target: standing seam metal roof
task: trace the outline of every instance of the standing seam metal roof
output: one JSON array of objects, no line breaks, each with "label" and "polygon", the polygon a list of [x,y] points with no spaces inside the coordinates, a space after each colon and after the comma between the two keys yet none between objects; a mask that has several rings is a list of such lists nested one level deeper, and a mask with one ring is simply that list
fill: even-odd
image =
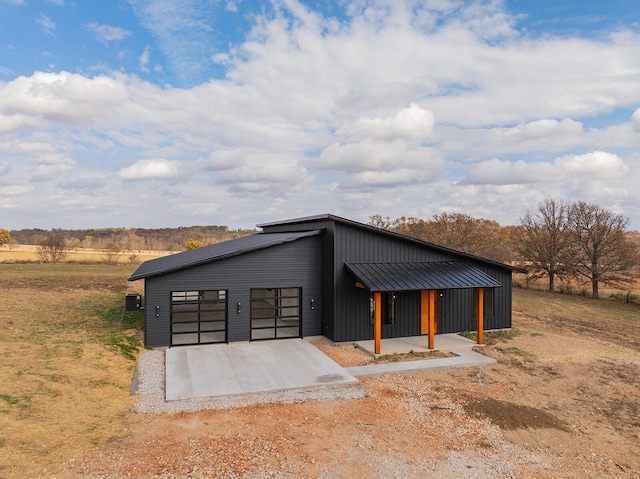
[{"label": "standing seam metal roof", "polygon": [[147,261],[140,265],[129,277],[129,281],[152,277],[191,267],[208,263],[281,244],[316,235],[322,233],[322,229],[302,232],[276,233],[260,233],[223,242]]},{"label": "standing seam metal roof", "polygon": [[374,232],[388,236],[397,238],[405,241],[424,246],[455,255],[458,257],[471,260],[522,273],[529,273],[526,269],[521,268],[489,259],[466,253],[443,246],[398,233],[334,215],[326,213],[323,214],[287,220],[258,224],[257,227],[266,228],[285,225],[296,224],[314,223],[318,221],[330,221],[344,224],[364,230]]},{"label": "standing seam metal roof", "polygon": [[371,291],[377,291],[381,292],[444,289],[455,289],[485,287],[502,287],[501,283],[489,275],[475,267],[465,262],[400,262],[396,263],[345,263],[345,267],[353,274],[355,278]]}]

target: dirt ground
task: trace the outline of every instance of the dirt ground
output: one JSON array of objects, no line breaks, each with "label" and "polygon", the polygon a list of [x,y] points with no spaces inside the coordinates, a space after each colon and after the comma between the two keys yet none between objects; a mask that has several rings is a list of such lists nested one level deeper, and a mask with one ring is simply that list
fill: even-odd
[{"label": "dirt ground", "polygon": [[[106,477],[167,478],[187,477],[252,478],[392,478],[409,477],[432,478],[640,478],[640,309],[635,305],[617,305],[583,299],[567,302],[565,296],[529,291],[514,292],[514,328],[512,332],[487,335],[487,347],[478,350],[499,360],[495,366],[361,378],[369,397],[359,400],[270,404],[244,408],[169,415],[130,415],[130,435],[79,455],[57,468],[62,470],[40,476],[49,478]],[[318,345],[343,367],[370,362],[367,354],[349,345]]]}]

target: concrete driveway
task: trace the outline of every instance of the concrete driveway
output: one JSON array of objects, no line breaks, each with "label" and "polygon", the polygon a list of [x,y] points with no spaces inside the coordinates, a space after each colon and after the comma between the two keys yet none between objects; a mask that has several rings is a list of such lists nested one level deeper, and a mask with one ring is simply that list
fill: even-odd
[{"label": "concrete driveway", "polygon": [[304,339],[286,339],[273,341],[195,346],[169,348],[165,353],[166,369],[166,401],[183,399],[238,395],[263,392],[316,387],[359,385],[359,381],[344,369]]}]

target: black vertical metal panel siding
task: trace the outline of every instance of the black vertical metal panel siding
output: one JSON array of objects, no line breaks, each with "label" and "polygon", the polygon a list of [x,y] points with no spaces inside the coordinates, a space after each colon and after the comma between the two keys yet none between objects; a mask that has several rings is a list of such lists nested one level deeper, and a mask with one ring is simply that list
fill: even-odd
[{"label": "black vertical metal panel siding", "polygon": [[[250,289],[255,288],[275,288],[302,287],[302,336],[320,335],[323,313],[321,280],[323,235],[318,235],[198,266],[145,279],[145,342],[147,346],[168,346],[170,342],[170,291],[208,290],[228,290],[228,342],[248,341],[250,337]],[[310,309],[310,299],[315,299],[315,310]],[[159,317],[155,316],[158,307]]]},{"label": "black vertical metal panel siding", "polygon": [[[334,323],[334,335],[331,339],[335,341],[349,341],[373,338],[373,329],[370,323],[368,298],[369,292],[356,287],[353,277],[344,266],[345,263],[368,262],[436,262],[460,260],[459,256],[452,252],[444,251],[394,236],[342,223],[335,223],[334,245],[335,310]],[[448,290],[440,300],[439,321],[439,333],[475,330],[472,289]],[[511,328],[511,271],[506,268],[495,267],[467,257],[463,259],[499,281],[504,286],[495,289],[495,317],[485,319],[485,329]],[[397,320],[398,325],[397,329],[385,328],[393,336],[404,336],[403,331],[412,331],[412,334],[420,334],[420,308],[419,293],[398,293]]]},{"label": "black vertical metal panel siding", "polygon": [[[333,218],[329,215],[297,221],[263,225],[263,232],[286,232],[325,229],[324,242],[325,261],[322,267],[323,277],[323,308],[322,331],[325,336],[334,341],[373,339],[373,329],[370,323],[369,299],[370,291],[356,287],[353,277],[344,266],[345,263],[388,262],[435,262],[463,260],[491,276],[501,283],[502,287],[494,289],[495,316],[484,320],[485,329],[511,328],[511,300],[512,278],[510,269],[462,254],[384,232],[347,220]],[[475,330],[474,303],[473,289],[448,289],[439,300],[439,333]],[[396,308],[396,327],[384,327],[383,337],[391,337],[420,334],[420,292],[398,293]]]},{"label": "black vertical metal panel siding", "polygon": [[264,226],[262,232],[269,233],[283,233],[316,230],[324,230],[322,237],[323,258],[322,265],[322,308],[323,312],[321,334],[332,340],[335,340],[335,327],[336,309],[335,307],[336,289],[334,281],[335,275],[335,264],[332,260],[334,253],[334,242],[335,222],[329,219],[319,219],[315,221],[300,223],[287,223]]}]

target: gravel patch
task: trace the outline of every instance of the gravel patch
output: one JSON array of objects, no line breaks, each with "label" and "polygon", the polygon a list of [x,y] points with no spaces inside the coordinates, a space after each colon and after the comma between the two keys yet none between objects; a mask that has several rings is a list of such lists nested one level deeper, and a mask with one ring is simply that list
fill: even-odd
[{"label": "gravel patch", "polygon": [[137,363],[132,392],[135,402],[134,412],[147,414],[174,413],[212,409],[223,409],[249,406],[258,404],[279,402],[284,403],[293,403],[302,401],[319,400],[360,399],[368,395],[360,384],[336,385],[323,385],[306,388],[301,388],[228,396],[189,399],[170,401],[165,401],[165,354],[161,351],[148,351],[141,356]]}]

